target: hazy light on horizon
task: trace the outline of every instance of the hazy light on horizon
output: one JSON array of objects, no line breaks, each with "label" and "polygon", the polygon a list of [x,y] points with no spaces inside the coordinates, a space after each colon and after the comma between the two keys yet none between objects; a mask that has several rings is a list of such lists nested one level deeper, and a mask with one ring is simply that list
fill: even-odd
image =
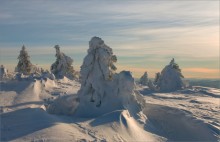
[{"label": "hazy light on horizon", "polygon": [[124,69],[132,71],[135,77],[140,77],[146,70],[152,78],[156,72],[161,71],[164,66],[168,64],[173,56],[176,60],[186,77],[194,78],[219,78],[219,1],[113,1],[54,1],[50,0],[46,1],[41,0],[37,1],[31,0],[26,0],[22,1],[0,1],[0,64],[4,64],[8,69],[13,70],[17,63],[17,57],[22,46],[24,43],[31,57],[31,62],[48,69],[55,60],[55,54],[54,45],[59,44],[62,51],[74,59],[74,66],[78,71],[83,61],[84,56],[86,55],[90,38],[94,36],[98,36],[102,38],[107,45],[111,47],[118,58],[117,66],[119,71]]}]

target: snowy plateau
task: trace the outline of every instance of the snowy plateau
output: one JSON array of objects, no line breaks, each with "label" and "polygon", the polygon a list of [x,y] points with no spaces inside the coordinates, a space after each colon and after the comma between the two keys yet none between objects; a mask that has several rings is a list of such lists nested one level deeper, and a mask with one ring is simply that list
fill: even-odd
[{"label": "snowy plateau", "polygon": [[[94,141],[108,142],[129,141],[160,142],[167,141],[220,141],[219,133],[220,129],[220,115],[219,110],[220,100],[220,90],[215,88],[199,86],[192,86],[183,88],[173,91],[162,92],[157,90],[153,90],[147,86],[134,81],[134,79],[129,71],[116,72],[117,67],[113,64],[117,61],[117,57],[113,53],[112,49],[106,45],[102,39],[94,36],[89,43],[89,48],[80,70],[81,79],[72,79],[65,77],[55,79],[54,77],[42,76],[38,77],[27,75],[21,75],[12,79],[7,78],[14,75],[6,74],[7,70],[2,69],[1,73],[0,90],[0,141],[14,141],[21,142],[25,141],[54,142],[66,142],[71,141],[75,142]],[[163,76],[173,63],[170,63],[162,74]],[[61,63],[57,60],[52,69]],[[73,73],[73,67],[69,68]],[[175,76],[180,76],[176,72]]]},{"label": "snowy plateau", "polygon": [[[126,110],[116,110],[106,114],[90,118],[88,117],[81,117],[62,115],[55,115],[47,113],[45,107],[45,100],[47,100],[62,95],[69,95],[76,94],[80,87],[80,83],[65,78],[64,79],[54,81],[49,79],[45,80],[27,81],[15,81],[1,82],[0,102],[1,106],[1,141],[168,141],[219,141],[220,120],[219,113],[219,104],[220,90],[206,87],[195,86],[190,89],[183,90],[170,93],[153,93],[146,87],[137,84],[136,91],[137,91],[144,96],[144,100],[146,103],[143,112],[146,116],[146,121],[141,124],[134,119]],[[91,108],[87,108],[88,113]]]}]

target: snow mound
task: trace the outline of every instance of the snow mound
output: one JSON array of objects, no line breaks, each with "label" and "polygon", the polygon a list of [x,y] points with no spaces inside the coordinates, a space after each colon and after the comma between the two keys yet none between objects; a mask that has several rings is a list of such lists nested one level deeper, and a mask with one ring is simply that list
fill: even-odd
[{"label": "snow mound", "polygon": [[52,114],[70,115],[74,113],[79,103],[79,101],[77,97],[73,95],[64,95],[66,96],[59,97],[51,103],[53,103],[51,106],[49,101],[46,107],[48,112]]}]

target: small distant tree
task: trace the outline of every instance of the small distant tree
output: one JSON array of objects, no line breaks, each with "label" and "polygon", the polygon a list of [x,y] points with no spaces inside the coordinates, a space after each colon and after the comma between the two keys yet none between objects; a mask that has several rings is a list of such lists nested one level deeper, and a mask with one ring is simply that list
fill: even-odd
[{"label": "small distant tree", "polygon": [[160,76],[160,72],[159,72],[155,74],[154,84],[157,84],[159,80]]},{"label": "small distant tree", "polygon": [[140,79],[140,84],[145,85],[149,84],[148,83],[148,75],[146,71],[144,74]]},{"label": "small distant tree", "polygon": [[157,86],[160,90],[161,91],[167,92],[176,90],[183,89],[185,86],[183,80],[182,81],[183,76],[181,72],[181,69],[180,69],[178,64],[176,63],[175,62],[174,57],[170,62],[170,64],[164,67],[164,68],[161,72],[159,79],[156,84]]},{"label": "small distant tree", "polygon": [[56,60],[51,66],[51,71],[57,78],[61,78],[65,76],[69,78],[70,79],[72,79],[76,77],[76,72],[73,67],[72,65],[73,63],[73,59],[66,55],[60,51],[60,47],[59,45],[55,45],[56,53]]},{"label": "small distant tree", "polygon": [[30,57],[27,52],[25,47],[23,44],[21,51],[20,50],[20,55],[18,57],[19,62],[18,63],[16,69],[15,67],[15,71],[19,72],[20,73],[24,73],[22,74],[29,75],[31,73],[32,63],[30,61]]},{"label": "small distant tree", "polygon": [[170,66],[177,71],[182,78],[184,78],[183,73],[182,75],[181,69],[180,69],[178,64],[176,63],[175,62],[174,58],[173,58],[170,63]]}]

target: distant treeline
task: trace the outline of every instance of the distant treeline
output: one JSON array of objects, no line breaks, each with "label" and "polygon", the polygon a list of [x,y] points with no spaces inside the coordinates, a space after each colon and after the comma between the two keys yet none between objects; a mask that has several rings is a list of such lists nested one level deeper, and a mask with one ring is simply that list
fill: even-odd
[{"label": "distant treeline", "polygon": [[220,79],[186,79],[188,80],[190,85],[193,86],[202,86],[216,88],[220,89]]}]

